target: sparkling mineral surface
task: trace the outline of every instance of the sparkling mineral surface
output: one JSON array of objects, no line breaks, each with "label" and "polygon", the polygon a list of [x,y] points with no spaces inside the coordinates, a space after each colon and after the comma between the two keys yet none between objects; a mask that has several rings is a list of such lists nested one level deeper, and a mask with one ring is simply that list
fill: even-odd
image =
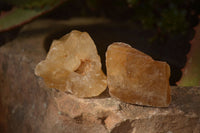
[{"label": "sparkling mineral surface", "polygon": [[154,61],[151,57],[140,51],[133,48],[129,45],[124,43],[117,42],[110,45],[107,50],[106,55],[107,78],[108,82],[108,86],[110,95],[123,101],[129,103],[149,106],[162,107],[166,107],[170,104],[171,98],[171,91],[169,83],[170,72],[170,68],[168,64],[164,62],[158,61]]},{"label": "sparkling mineral surface", "polygon": [[107,82],[105,74],[102,72],[100,58],[97,52],[97,50],[94,42],[91,38],[88,33],[74,30],[68,34],[67,34],[58,40],[54,40],[47,55],[46,59],[42,61],[36,66],[35,70],[35,74],[42,77],[48,87],[53,88],[59,89],[59,90],[71,93],[79,97],[89,97],[96,96],[100,94],[105,90],[107,86]]}]

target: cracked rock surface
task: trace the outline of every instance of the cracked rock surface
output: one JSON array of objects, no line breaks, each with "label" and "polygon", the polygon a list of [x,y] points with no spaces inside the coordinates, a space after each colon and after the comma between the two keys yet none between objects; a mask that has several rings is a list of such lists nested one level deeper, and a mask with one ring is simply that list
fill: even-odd
[{"label": "cracked rock surface", "polygon": [[100,96],[92,98],[78,98],[74,96],[55,89],[48,89],[41,78],[34,75],[34,69],[37,63],[44,59],[46,56],[46,51],[44,47],[44,43],[46,39],[51,34],[59,27],[63,27],[64,22],[60,25],[60,21],[38,20],[25,26],[21,31],[16,39],[0,47],[0,132],[3,133],[56,133],[122,133],[158,133],[162,132],[167,133],[199,133],[200,129],[200,87],[172,87],[172,101],[168,108],[160,108],[141,106],[124,103],[115,99],[110,97],[106,91]]}]

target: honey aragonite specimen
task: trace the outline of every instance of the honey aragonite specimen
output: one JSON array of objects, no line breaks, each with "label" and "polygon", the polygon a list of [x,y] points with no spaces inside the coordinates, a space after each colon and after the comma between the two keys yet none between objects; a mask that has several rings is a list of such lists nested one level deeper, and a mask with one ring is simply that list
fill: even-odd
[{"label": "honey aragonite specimen", "polygon": [[124,43],[112,43],[108,48],[106,54],[106,60],[107,74],[108,86],[110,95],[119,99],[122,101],[129,103],[149,106],[162,107],[166,107],[170,104],[171,98],[171,91],[169,83],[170,72],[170,68],[168,64],[164,62],[159,61],[155,61],[149,56],[140,51],[133,48],[129,45]]},{"label": "honey aragonite specimen", "polygon": [[42,61],[36,66],[35,70],[35,74],[42,77],[49,88],[54,88],[58,89],[62,91],[69,92],[79,97],[89,97],[96,96],[100,94],[105,90],[107,86],[107,82],[105,74],[102,72],[100,58],[97,52],[97,50],[94,42],[91,38],[88,33],[74,30],[68,34],[64,35],[63,37],[58,40],[54,40],[47,55],[46,59]]}]

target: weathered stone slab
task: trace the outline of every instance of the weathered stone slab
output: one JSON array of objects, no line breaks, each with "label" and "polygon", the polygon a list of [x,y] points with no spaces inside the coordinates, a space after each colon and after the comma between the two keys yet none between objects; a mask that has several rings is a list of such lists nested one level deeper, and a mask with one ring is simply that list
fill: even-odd
[{"label": "weathered stone slab", "polygon": [[60,21],[53,21],[39,20],[24,27],[17,38],[13,41],[5,45],[0,48],[0,132],[3,133],[70,133],[112,133],[121,132],[144,133],[168,132],[179,133],[199,133],[200,129],[200,87],[172,87],[172,101],[168,108],[159,108],[139,106],[125,103],[119,101],[106,95],[102,95],[98,97],[85,99],[79,98],[54,89],[49,89],[45,87],[44,82],[41,78],[34,75],[34,69],[37,63],[44,59],[46,55],[44,44],[45,40],[55,27],[55,24]]},{"label": "weathered stone slab", "polygon": [[200,105],[198,104],[200,100],[200,87],[183,88],[185,87],[178,88],[180,87],[172,87],[172,102],[169,107],[165,108],[159,108],[142,106],[138,106],[121,102],[113,98],[107,97],[103,98],[89,99],[79,99],[74,96],[61,93],[55,98],[59,111],[63,114],[68,115],[72,118],[76,120],[88,122],[89,121],[95,123],[102,123],[109,132],[127,132],[144,133],[148,131],[148,133],[166,132],[181,133],[181,132],[185,133],[192,132],[199,133],[200,125]]},{"label": "weathered stone slab", "polygon": [[149,56],[145,54],[140,51],[133,48],[128,44],[117,42],[119,43],[114,43],[109,46],[106,53],[106,60],[107,74],[108,86],[110,94],[115,97],[125,102],[130,103],[142,105],[152,106],[159,107],[165,107],[169,105],[171,100],[171,89],[169,84],[170,70],[169,66],[166,62],[155,61]]}]

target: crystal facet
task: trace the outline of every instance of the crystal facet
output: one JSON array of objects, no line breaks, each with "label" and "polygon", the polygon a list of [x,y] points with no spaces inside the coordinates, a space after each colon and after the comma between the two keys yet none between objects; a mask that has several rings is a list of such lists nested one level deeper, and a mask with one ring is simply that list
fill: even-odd
[{"label": "crystal facet", "polygon": [[119,99],[124,102],[142,105],[152,106],[159,107],[164,107],[168,106],[171,100],[171,94],[170,96],[171,91],[169,83],[170,72],[170,68],[168,64],[164,62],[159,61],[155,61],[149,56],[140,51],[133,48],[129,45],[124,43],[118,43],[114,43],[109,46],[106,53],[106,60],[107,74],[108,86],[110,95]]},{"label": "crystal facet", "polygon": [[96,96],[102,93],[106,89],[107,85],[106,77],[101,69],[101,65],[100,58],[97,52],[96,46],[91,38],[88,33],[75,30],[68,34],[67,34],[58,40],[54,40],[47,55],[46,59],[38,64],[35,69],[35,74],[43,78],[47,86],[51,88],[55,88],[67,92],[69,92],[79,97],[89,97]]}]

